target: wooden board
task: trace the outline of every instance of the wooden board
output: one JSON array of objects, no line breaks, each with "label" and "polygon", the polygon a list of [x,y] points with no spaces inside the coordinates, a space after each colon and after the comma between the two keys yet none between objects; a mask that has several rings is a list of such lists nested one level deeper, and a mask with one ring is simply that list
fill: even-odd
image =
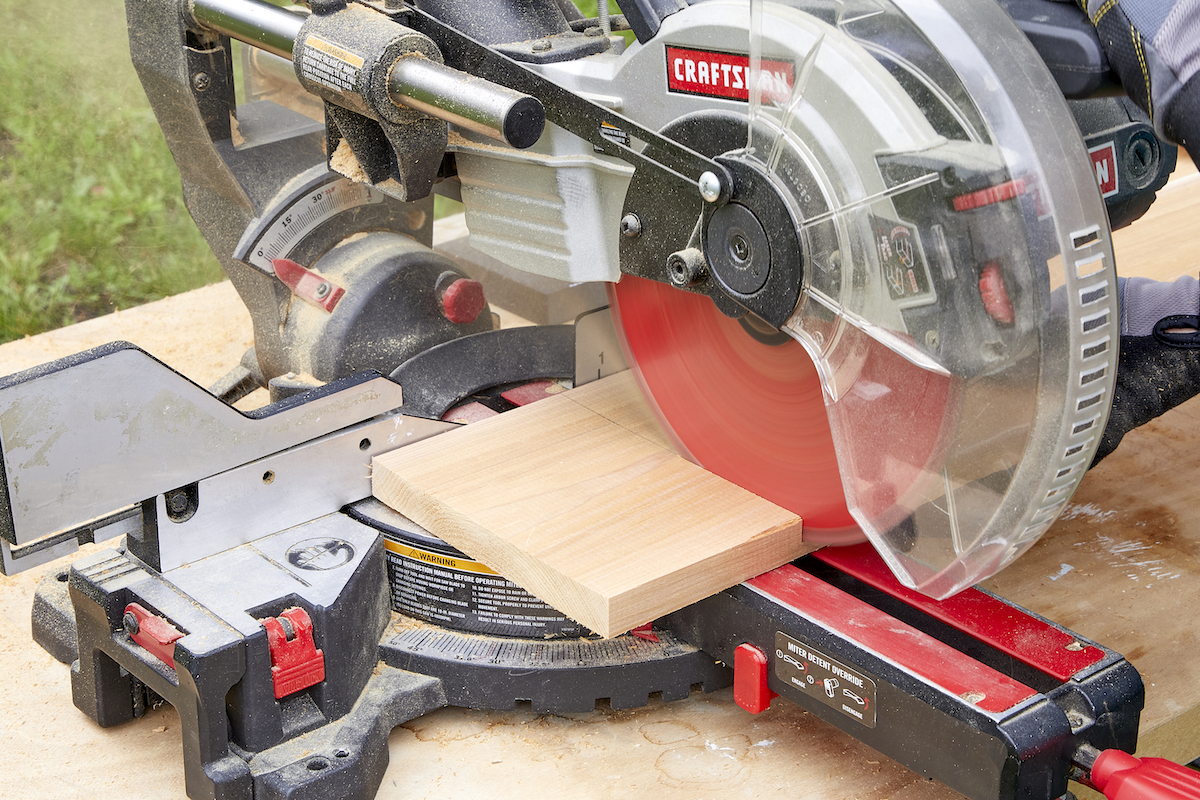
[{"label": "wooden board", "polygon": [[816,549],[802,541],[800,518],[674,454],[660,433],[629,372],[624,372],[375,458],[372,487],[376,497],[597,633],[613,637]]}]

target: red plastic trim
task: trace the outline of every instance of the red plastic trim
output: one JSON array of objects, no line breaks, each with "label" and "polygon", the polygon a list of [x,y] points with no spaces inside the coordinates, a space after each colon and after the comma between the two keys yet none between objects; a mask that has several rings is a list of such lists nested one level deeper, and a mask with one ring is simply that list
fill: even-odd
[{"label": "red plastic trim", "polygon": [[997,185],[969,193],[953,198],[953,206],[956,211],[961,212],[976,209],[1015,198],[1025,193],[1026,185],[1024,179],[1015,179]]},{"label": "red plastic trim", "polygon": [[1097,647],[1080,643],[1071,634],[978,589],[970,588],[946,600],[937,601],[901,585],[894,577],[884,562],[869,544],[843,548],[826,548],[814,553],[815,557],[851,576],[1009,655],[1023,663],[1062,682],[1104,659],[1107,653]]},{"label": "red plastic trim", "polygon": [[792,565],[785,565],[748,581],[746,585],[789,607],[797,613],[851,640],[952,695],[961,697],[987,713],[1001,713],[1038,694],[1035,690],[965,655],[945,644]]}]

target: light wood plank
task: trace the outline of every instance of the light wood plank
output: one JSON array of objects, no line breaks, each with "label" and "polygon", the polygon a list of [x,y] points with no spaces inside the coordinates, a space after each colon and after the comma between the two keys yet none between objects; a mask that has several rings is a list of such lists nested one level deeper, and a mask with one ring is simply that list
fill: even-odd
[{"label": "light wood plank", "polygon": [[621,374],[378,457],[374,466],[374,495],[450,543],[478,559],[599,634],[611,637],[816,549],[802,541],[800,518],[710,473],[670,451],[628,372]]}]

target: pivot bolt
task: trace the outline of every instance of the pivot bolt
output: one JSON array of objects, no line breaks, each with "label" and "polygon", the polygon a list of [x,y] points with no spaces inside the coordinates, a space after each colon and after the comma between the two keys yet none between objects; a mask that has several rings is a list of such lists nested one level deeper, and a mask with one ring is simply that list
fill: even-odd
[{"label": "pivot bolt", "polygon": [[701,197],[707,202],[711,203],[716,201],[720,195],[722,187],[721,182],[717,175],[710,171],[706,171],[699,177],[698,186]]},{"label": "pivot bolt", "polygon": [[138,634],[140,627],[137,617],[133,612],[127,611],[123,616],[123,624],[126,631],[131,637]]},{"label": "pivot bolt", "polygon": [[630,213],[624,216],[620,222],[620,231],[623,236],[630,238],[635,238],[640,235],[642,227],[640,219],[636,214]]},{"label": "pivot bolt", "polygon": [[672,284],[681,288],[693,286],[704,280],[706,273],[706,263],[702,252],[695,248],[688,248],[671,254],[667,260],[668,273]]}]

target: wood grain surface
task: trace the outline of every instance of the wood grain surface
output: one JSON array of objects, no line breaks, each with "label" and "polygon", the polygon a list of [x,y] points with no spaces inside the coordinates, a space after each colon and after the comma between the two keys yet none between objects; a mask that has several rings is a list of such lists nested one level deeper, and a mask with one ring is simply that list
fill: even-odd
[{"label": "wood grain surface", "polygon": [[801,520],[795,515],[707,471],[673,452],[658,430],[630,372],[626,371],[374,458],[373,491],[377,498],[605,638],[618,635],[796,558],[816,548],[803,542]]},{"label": "wood grain surface", "polygon": [[[565,715],[444,709],[400,726],[391,734],[391,762],[378,796],[383,800],[523,799],[550,795],[595,800],[652,795],[658,800],[729,798],[948,800],[958,795],[913,773],[787,702],[777,700],[769,710],[753,718],[735,705],[729,690],[631,711],[607,710]],[[1200,594],[1200,398],[1127,435],[1120,448],[1086,477],[1063,517],[1019,562],[986,584],[988,588],[1126,654],[1147,681],[1140,753],[1188,761],[1200,755],[1200,637],[1194,620]],[[82,800],[156,800],[183,797],[179,721],[169,706],[113,729],[100,729],[71,705],[68,667],[52,659],[30,640],[30,603],[38,579],[60,573],[70,562],[66,560],[13,577],[0,577],[0,711],[0,796]],[[220,376],[250,344],[249,319],[227,283],[0,347],[0,373],[6,374],[116,338],[130,339],[204,385]],[[1118,271],[1166,279],[1200,270],[1200,179],[1185,161],[1147,217],[1115,235]]]}]

